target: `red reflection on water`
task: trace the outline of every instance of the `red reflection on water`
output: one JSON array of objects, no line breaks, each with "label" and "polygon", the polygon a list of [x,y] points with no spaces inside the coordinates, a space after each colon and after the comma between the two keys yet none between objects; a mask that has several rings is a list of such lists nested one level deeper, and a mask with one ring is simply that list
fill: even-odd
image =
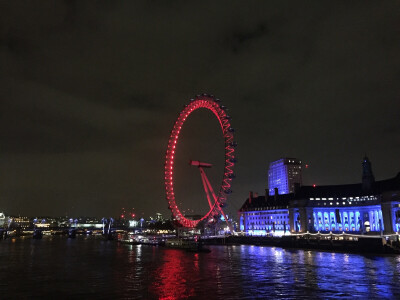
[{"label": "red reflection on water", "polygon": [[194,269],[187,269],[188,263],[188,259],[193,260],[193,257],[185,255],[186,253],[180,250],[171,250],[173,249],[164,251],[163,260],[165,261],[155,272],[155,279],[151,289],[151,294],[155,293],[158,299],[179,299],[191,297],[195,295],[194,287],[190,283],[193,281],[194,277],[198,275],[194,270],[198,271],[198,264]]},{"label": "red reflection on water", "polygon": [[196,271],[199,271],[199,255],[200,254],[196,253],[194,255],[195,260],[194,258],[194,267]]}]

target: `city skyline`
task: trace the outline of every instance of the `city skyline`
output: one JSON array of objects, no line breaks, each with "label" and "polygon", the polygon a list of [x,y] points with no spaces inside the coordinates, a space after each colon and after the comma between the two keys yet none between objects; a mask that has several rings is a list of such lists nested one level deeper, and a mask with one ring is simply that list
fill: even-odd
[{"label": "city skyline", "polygon": [[[262,193],[268,188],[267,177],[269,163],[283,157],[295,157],[310,166],[302,172],[304,185],[361,183],[362,161],[365,154],[370,158],[376,180],[394,177],[400,170],[399,88],[400,40],[398,29],[399,4],[395,2],[363,2],[326,4],[315,1],[309,4],[252,2],[245,6],[239,2],[169,3],[116,3],[93,5],[88,2],[28,3],[2,2],[0,8],[3,29],[0,33],[1,88],[0,121],[0,210],[23,215],[118,215],[123,206],[152,216],[157,211],[167,216],[169,212],[164,193],[163,166],[169,134],[178,113],[196,94],[209,93],[221,99],[232,119],[237,146],[236,176],[226,210],[235,214],[251,191]],[[198,171],[186,165],[189,159],[207,161],[215,165],[207,174],[216,187],[219,183],[223,142],[217,120],[208,112],[197,112],[184,125],[179,152],[177,190],[183,208],[202,212],[207,205]]]}]

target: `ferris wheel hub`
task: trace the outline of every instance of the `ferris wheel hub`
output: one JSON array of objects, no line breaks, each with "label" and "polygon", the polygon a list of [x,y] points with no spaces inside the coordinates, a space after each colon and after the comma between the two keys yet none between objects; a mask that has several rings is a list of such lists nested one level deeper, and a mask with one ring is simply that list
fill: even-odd
[{"label": "ferris wheel hub", "polygon": [[196,166],[200,168],[211,168],[213,165],[212,164],[203,162],[190,160],[189,163],[189,165]]}]

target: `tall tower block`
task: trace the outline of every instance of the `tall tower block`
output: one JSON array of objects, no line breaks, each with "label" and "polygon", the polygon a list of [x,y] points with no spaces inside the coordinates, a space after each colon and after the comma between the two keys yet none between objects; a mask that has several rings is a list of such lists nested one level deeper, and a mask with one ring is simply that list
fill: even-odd
[{"label": "tall tower block", "polygon": [[268,174],[268,181],[269,195],[275,195],[275,188],[279,189],[278,190],[278,194],[286,194],[295,192],[295,187],[296,183],[300,185],[302,184],[301,165],[301,161],[294,158],[282,158],[278,160],[270,163]]}]

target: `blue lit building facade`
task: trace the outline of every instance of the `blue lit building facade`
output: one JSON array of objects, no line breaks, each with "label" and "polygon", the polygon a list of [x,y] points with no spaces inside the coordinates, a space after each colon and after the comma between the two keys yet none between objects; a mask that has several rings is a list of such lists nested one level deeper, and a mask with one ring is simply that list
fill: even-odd
[{"label": "blue lit building facade", "polygon": [[279,202],[276,196],[273,197],[268,195],[268,190],[266,190],[266,196],[255,196],[254,198],[252,191],[239,212],[240,216],[240,230],[251,235],[266,235],[275,233],[279,233],[283,234],[291,230],[289,222],[289,204],[287,195],[283,195],[279,197]]},{"label": "blue lit building facade", "polygon": [[297,184],[301,185],[302,181],[301,172],[301,161],[294,158],[283,158],[270,163],[268,174],[268,181],[269,195],[275,195],[275,189],[278,189],[278,194],[286,194],[293,193],[296,185]]},{"label": "blue lit building facade", "polygon": [[297,186],[294,193],[282,195],[276,193],[273,197],[266,191],[266,196],[249,197],[239,211],[240,219],[240,229],[248,234],[257,235],[279,234],[292,233],[319,232],[323,233],[336,232],[383,234],[392,234],[400,231],[400,172],[395,178],[379,181],[375,181],[368,158],[364,157],[362,183],[357,184],[322,186]]}]

